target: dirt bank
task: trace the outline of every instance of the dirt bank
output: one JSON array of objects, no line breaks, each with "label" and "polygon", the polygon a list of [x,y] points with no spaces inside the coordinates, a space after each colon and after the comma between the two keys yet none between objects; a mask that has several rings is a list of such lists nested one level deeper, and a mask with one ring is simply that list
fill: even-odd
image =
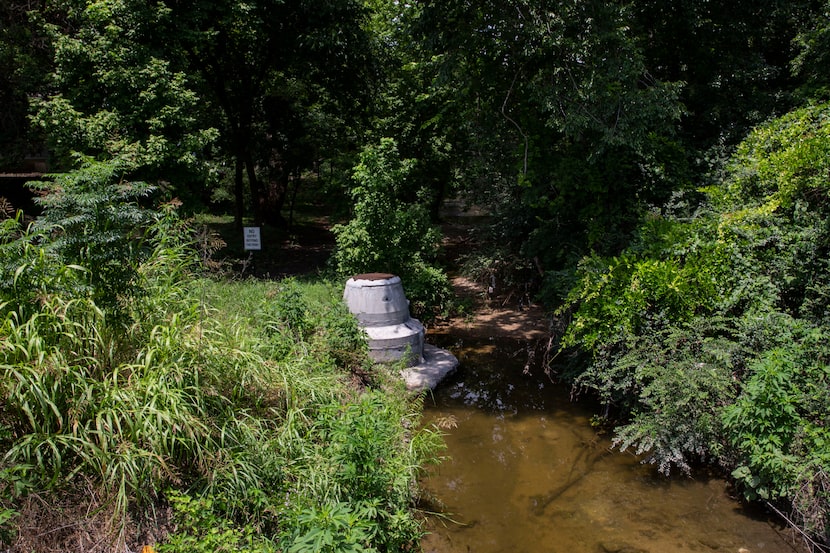
[{"label": "dirt bank", "polygon": [[545,310],[540,306],[533,303],[521,306],[510,297],[488,297],[486,287],[461,276],[453,276],[452,283],[456,296],[461,300],[462,304],[471,306],[467,312],[440,322],[429,329],[431,334],[449,334],[462,338],[510,338],[530,342],[547,340],[549,333],[548,319]]},{"label": "dirt bank", "polygon": [[456,221],[442,224],[443,241],[442,245],[444,266],[448,269],[455,294],[459,301],[466,308],[460,313],[429,328],[431,334],[449,334],[462,338],[510,338],[528,342],[547,341],[549,334],[549,326],[547,314],[543,308],[525,298],[522,302],[518,296],[510,292],[493,295],[488,294],[488,284],[474,281],[460,274],[459,260],[479,246],[472,232],[474,224]]}]

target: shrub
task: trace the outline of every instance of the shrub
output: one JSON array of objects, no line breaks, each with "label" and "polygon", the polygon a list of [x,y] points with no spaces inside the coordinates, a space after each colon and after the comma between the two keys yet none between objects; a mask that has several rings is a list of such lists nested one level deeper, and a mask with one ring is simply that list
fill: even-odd
[{"label": "shrub", "polygon": [[788,325],[779,324],[778,329],[784,337],[778,346],[765,352],[750,366],[747,377],[737,400],[724,411],[724,423],[730,434],[731,443],[739,452],[741,461],[733,474],[743,484],[747,497],[772,499],[791,496],[807,471],[821,466],[826,472],[830,467],[830,434],[826,426],[826,415],[830,402],[830,368],[827,364],[830,347],[822,330],[804,326],[793,319]]},{"label": "shrub", "polygon": [[[331,286],[310,295],[300,283],[214,283],[185,279],[182,265],[193,258],[188,253],[177,254],[160,241],[137,271],[146,293],[136,295],[129,314],[136,324],[112,328],[110,318],[89,298],[68,299],[56,295],[36,305],[38,311],[26,320],[16,310],[6,309],[0,327],[4,339],[0,347],[0,445],[6,453],[0,492],[0,514],[11,517],[25,492],[35,489],[44,501],[57,500],[67,488],[90,487],[103,503],[114,505],[114,526],[123,546],[131,517],[153,512],[165,488],[176,510],[178,527],[162,550],[275,550],[268,537],[282,537],[281,549],[300,543],[323,526],[333,533],[333,543],[386,551],[414,543],[421,531],[412,513],[418,464],[437,447],[430,431],[406,431],[417,427],[417,407],[392,387],[362,395],[346,387],[338,364],[365,364],[365,338]],[[306,330],[292,335],[297,344],[291,355],[278,361],[266,356],[273,348],[259,339],[270,331],[268,321],[299,323]],[[199,307],[196,299],[213,302],[220,287],[237,310],[225,303],[221,314]],[[261,310],[270,289],[286,296],[266,310],[280,319],[246,316]],[[343,519],[354,521],[347,529],[326,521]],[[296,323],[278,330],[293,332]]]},{"label": "shrub", "polygon": [[309,466],[301,482],[313,478],[320,483],[313,489],[298,486],[288,501],[286,515],[289,521],[282,540],[290,551],[399,551],[413,547],[422,534],[418,524],[408,512],[414,500],[415,484],[422,463],[431,459],[437,448],[436,435],[428,429],[415,432],[407,439],[408,430],[400,422],[410,420],[412,416],[401,410],[402,404],[388,401],[381,392],[369,392],[355,402],[346,404],[333,403],[320,410],[306,446],[305,456],[310,459],[327,459],[331,462]]},{"label": "shrub", "polygon": [[[666,475],[675,467],[688,474],[696,463],[716,460],[725,436],[720,419],[722,408],[732,400],[734,393],[732,376],[739,346],[724,336],[723,320],[697,318],[687,324],[674,326],[642,336],[614,363],[614,376],[604,382],[597,379],[607,375],[590,369],[578,380],[598,390],[605,396],[615,397],[622,402],[630,402],[631,419],[615,430],[614,444],[624,450],[630,447],[638,454],[648,454],[648,460],[658,466],[658,470]],[[623,372],[629,373],[626,378],[621,377]]]},{"label": "shrub", "polygon": [[572,316],[561,344],[591,352],[591,363],[575,376],[575,382],[598,393],[618,414],[615,444],[645,454],[666,473],[674,466],[689,471],[694,460],[717,460],[730,470],[747,497],[791,504],[792,516],[807,533],[826,543],[830,460],[826,413],[830,410],[830,350],[827,343],[830,300],[827,257],[830,250],[830,203],[826,192],[830,137],[830,104],[810,105],[755,129],[738,148],[721,183],[705,190],[707,203],[690,217],[649,214],[631,246],[615,258],[588,257],[580,264],[577,283],[559,314]]},{"label": "shrub", "polygon": [[439,230],[430,224],[427,199],[409,177],[415,161],[400,159],[395,141],[386,137],[378,145],[365,148],[353,173],[354,187],[349,191],[353,201],[353,218],[346,224],[333,227],[337,245],[331,261],[341,278],[368,272],[392,273],[400,276],[417,316],[427,315],[443,308],[449,297],[449,282],[445,274],[433,264],[440,240]]},{"label": "shrub", "polygon": [[343,301],[334,302],[323,309],[319,323],[319,338],[324,345],[322,349],[327,352],[336,367],[341,370],[355,371],[367,364],[368,354],[368,346],[367,335],[359,326],[356,318],[349,311]]},{"label": "shrub", "polygon": [[124,302],[141,289],[136,280],[137,267],[148,257],[146,232],[154,220],[155,213],[139,204],[152,194],[156,188],[145,183],[124,180],[126,168],[116,161],[97,161],[85,158],[80,168],[70,172],[51,175],[54,181],[45,183],[29,183],[34,187],[48,193],[37,199],[45,212],[37,221],[36,228],[49,236],[45,250],[47,254],[56,256],[62,265],[84,267],[82,282],[85,288],[76,293],[87,292],[98,305],[115,315],[121,313]]},{"label": "shrub", "polygon": [[280,281],[277,289],[272,292],[266,308],[270,319],[264,324],[271,330],[288,334],[293,339],[306,339],[314,327],[309,318],[309,308],[296,280],[289,278]]},{"label": "shrub", "polygon": [[3,445],[9,466],[32,466],[27,473],[33,488],[49,490],[81,476],[90,477],[106,489],[105,495],[115,502],[120,517],[125,517],[129,504],[155,501],[154,490],[196,469],[211,445],[210,430],[205,420],[209,409],[198,385],[199,374],[192,370],[182,346],[188,343],[189,322],[174,317],[167,325],[153,327],[148,337],[113,333],[105,313],[89,299],[66,300],[55,296],[41,304],[39,312],[24,321],[13,311],[7,314],[0,327],[6,340],[0,351],[0,379],[4,400],[0,420],[12,430]]},{"label": "shrub", "polygon": [[166,495],[174,510],[173,520],[175,529],[167,538],[166,542],[158,546],[157,551],[161,553],[218,553],[222,552],[233,553],[274,553],[279,550],[275,544],[260,535],[249,525],[241,527],[217,514],[213,509],[214,501],[206,496],[196,499],[179,492],[171,491]]},{"label": "shrub", "polygon": [[713,234],[708,222],[688,224],[656,216],[644,223],[638,241],[619,256],[611,258],[588,256],[581,261],[577,273],[577,282],[559,313],[572,312],[572,320],[562,340],[563,347],[578,346],[594,352],[617,343],[621,345],[641,334],[662,328],[667,324],[688,322],[695,316],[712,310],[720,299],[718,283],[726,268],[721,264],[723,256],[715,245],[706,243]]}]

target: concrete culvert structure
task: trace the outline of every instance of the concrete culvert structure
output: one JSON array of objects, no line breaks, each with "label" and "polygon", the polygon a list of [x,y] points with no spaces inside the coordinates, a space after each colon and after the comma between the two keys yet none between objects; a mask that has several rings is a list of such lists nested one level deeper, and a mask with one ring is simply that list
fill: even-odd
[{"label": "concrete culvert structure", "polygon": [[355,316],[368,337],[369,353],[373,361],[383,363],[403,361],[407,368],[400,371],[408,389],[413,391],[432,389],[445,377],[456,370],[459,362],[450,352],[425,343],[425,329],[419,321],[411,317],[409,310],[409,302],[405,296],[401,280],[398,276],[386,273],[367,273],[354,276],[347,281],[344,291],[344,299],[350,312]]},{"label": "concrete culvert structure", "polygon": [[385,273],[367,273],[354,276],[348,280],[344,292],[344,298],[349,309],[356,317],[368,336],[370,356],[376,362],[394,362],[406,358],[406,366],[414,366],[422,361],[425,332],[423,325],[416,319],[410,318],[409,303],[405,296],[400,277]]}]

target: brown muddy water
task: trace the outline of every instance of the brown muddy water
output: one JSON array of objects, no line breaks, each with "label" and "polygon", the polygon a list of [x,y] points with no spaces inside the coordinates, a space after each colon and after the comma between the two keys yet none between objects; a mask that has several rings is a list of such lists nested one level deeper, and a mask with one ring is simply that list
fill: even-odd
[{"label": "brown muddy water", "polygon": [[665,478],[631,454],[612,450],[609,436],[600,435],[589,425],[595,407],[569,401],[568,390],[551,382],[539,369],[523,375],[527,349],[521,343],[508,341],[478,343],[438,343],[460,357],[459,373],[442,383],[425,404],[424,423],[441,423],[446,427],[447,459],[422,480],[428,499],[428,508],[442,513],[427,520],[429,534],[421,541],[425,553],[539,553],[629,553],[642,552],[794,553],[789,531],[764,511],[745,509],[730,493],[727,481],[705,476]]}]

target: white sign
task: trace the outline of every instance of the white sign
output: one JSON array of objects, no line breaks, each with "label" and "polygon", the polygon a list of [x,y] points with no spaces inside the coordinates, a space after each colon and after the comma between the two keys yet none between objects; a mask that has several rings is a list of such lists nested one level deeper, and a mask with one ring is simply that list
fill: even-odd
[{"label": "white sign", "polygon": [[261,243],[260,227],[244,227],[244,250],[262,250]]}]

